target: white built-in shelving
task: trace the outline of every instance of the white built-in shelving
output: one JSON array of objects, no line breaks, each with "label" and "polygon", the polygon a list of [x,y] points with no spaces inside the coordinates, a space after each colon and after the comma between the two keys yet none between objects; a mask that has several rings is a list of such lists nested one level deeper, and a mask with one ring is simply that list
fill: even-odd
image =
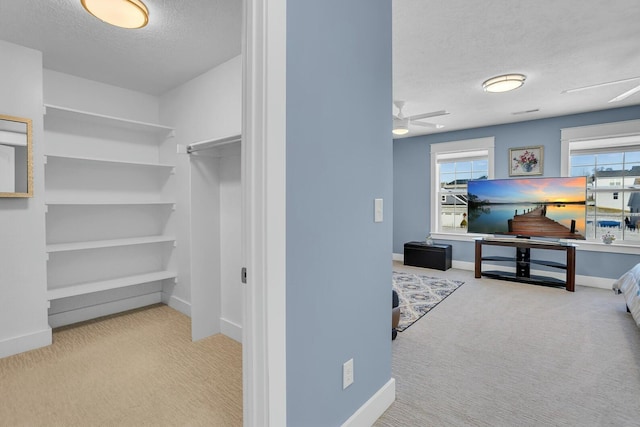
[{"label": "white built-in shelving", "polygon": [[169,136],[173,135],[174,129],[170,127],[161,125],[101,114],[75,109],[48,104],[44,104],[44,112],[47,117],[84,122],[100,125],[104,125],[145,132],[154,133],[158,135]]},{"label": "white built-in shelving", "polygon": [[103,291],[121,288],[146,283],[168,279],[175,279],[178,275],[172,271],[156,271],[156,272],[134,275],[108,280],[90,282],[53,289],[48,290],[48,296],[49,300],[54,300]]},{"label": "white built-in shelving", "polygon": [[64,200],[52,199],[45,202],[45,206],[68,205],[85,205],[89,206],[94,205],[128,205],[132,206],[137,205],[175,205],[175,201],[162,200],[158,201],[127,200]]},{"label": "white built-in shelving", "polygon": [[140,162],[124,161],[112,159],[104,158],[96,158],[79,156],[63,155],[59,155],[49,154],[45,156],[45,165],[49,159],[56,161],[63,161],[67,160],[72,161],[86,162],[107,163],[112,163],[124,165],[129,165],[135,167],[139,167],[164,168],[173,169],[175,166],[171,164],[167,164],[146,162]]},{"label": "white built-in shelving", "polygon": [[[175,133],[172,127],[52,105],[45,105],[44,127],[45,131],[45,196],[47,239],[46,245],[47,261],[48,298],[51,302],[50,319],[69,318],[77,319],[92,318],[92,307],[102,305],[113,311],[113,307],[131,308],[133,303],[120,303],[125,299],[151,301],[148,297],[141,298],[141,293],[161,295],[165,286],[177,282],[177,274],[173,265],[173,249],[176,245],[172,218],[175,208],[174,181],[175,165],[161,160],[161,145]],[[109,298],[104,292],[124,289],[131,289]],[[104,316],[104,308],[93,311]],[[60,314],[76,310],[77,315]],[[64,304],[56,306],[58,300],[65,300]],[[130,290],[140,284],[140,291]],[[73,303],[73,297],[79,297],[77,304]],[[91,294],[99,295],[93,302]]]},{"label": "white built-in shelving", "polygon": [[112,247],[138,245],[146,244],[167,243],[175,243],[175,237],[160,235],[158,236],[150,236],[131,238],[127,238],[106,240],[86,241],[54,244],[50,244],[46,246],[47,253],[74,251],[78,250],[95,249]]}]

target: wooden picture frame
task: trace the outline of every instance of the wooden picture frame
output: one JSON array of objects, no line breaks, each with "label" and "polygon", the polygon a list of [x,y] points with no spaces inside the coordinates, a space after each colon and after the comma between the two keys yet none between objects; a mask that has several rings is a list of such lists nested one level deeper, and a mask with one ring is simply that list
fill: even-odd
[{"label": "wooden picture frame", "polygon": [[542,146],[533,146],[529,147],[525,147],[509,148],[509,176],[528,176],[543,175],[544,147]]},{"label": "wooden picture frame", "polygon": [[34,190],[33,177],[33,132],[31,119],[0,114],[0,198],[28,198],[33,197]]}]

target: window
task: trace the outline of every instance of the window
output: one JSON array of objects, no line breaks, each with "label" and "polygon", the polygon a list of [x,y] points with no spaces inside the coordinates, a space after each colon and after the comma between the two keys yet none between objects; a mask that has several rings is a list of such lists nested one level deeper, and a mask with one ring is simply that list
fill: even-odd
[{"label": "window", "polygon": [[[602,234],[610,231],[619,240],[640,242],[640,158],[640,120],[612,124],[568,129],[563,129],[562,147],[563,153],[563,176],[587,176],[587,239],[599,241]],[[610,127],[617,124],[618,129]],[[605,127],[608,131],[600,131]],[[594,133],[590,138],[588,133]]]},{"label": "window", "polygon": [[431,145],[431,210],[431,231],[447,233],[466,233],[467,217],[467,181],[474,179],[489,179],[493,177],[493,164],[494,138],[483,138],[471,140],[447,142]]}]

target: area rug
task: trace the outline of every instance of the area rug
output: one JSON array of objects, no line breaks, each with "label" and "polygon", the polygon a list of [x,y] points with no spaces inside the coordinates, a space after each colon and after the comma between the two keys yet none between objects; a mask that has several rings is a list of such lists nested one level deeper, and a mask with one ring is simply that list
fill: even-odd
[{"label": "area rug", "polygon": [[401,332],[405,330],[422,317],[453,292],[465,282],[432,277],[404,272],[399,272],[393,271],[393,288],[398,293],[401,312],[401,316],[397,330]]}]

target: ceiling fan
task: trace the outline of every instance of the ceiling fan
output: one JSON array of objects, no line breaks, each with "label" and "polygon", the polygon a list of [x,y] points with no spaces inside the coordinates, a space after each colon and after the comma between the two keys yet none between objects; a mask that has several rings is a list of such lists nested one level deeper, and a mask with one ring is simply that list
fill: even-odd
[{"label": "ceiling fan", "polygon": [[402,109],[405,105],[405,101],[394,101],[394,105],[398,108],[398,114],[393,116],[393,128],[392,132],[396,135],[404,135],[408,133],[410,125],[420,126],[435,129],[439,129],[444,127],[444,125],[427,122],[422,122],[418,120],[450,114],[447,110],[443,110],[420,114],[409,116],[404,116]]},{"label": "ceiling fan", "polygon": [[[577,92],[585,90],[593,89],[623,83],[640,80],[640,76],[631,78],[608,82],[592,85],[571,89],[562,91],[561,93],[564,94]],[[613,102],[617,102],[623,100],[632,95],[640,91],[640,85],[638,85],[608,101],[609,103]]]}]

